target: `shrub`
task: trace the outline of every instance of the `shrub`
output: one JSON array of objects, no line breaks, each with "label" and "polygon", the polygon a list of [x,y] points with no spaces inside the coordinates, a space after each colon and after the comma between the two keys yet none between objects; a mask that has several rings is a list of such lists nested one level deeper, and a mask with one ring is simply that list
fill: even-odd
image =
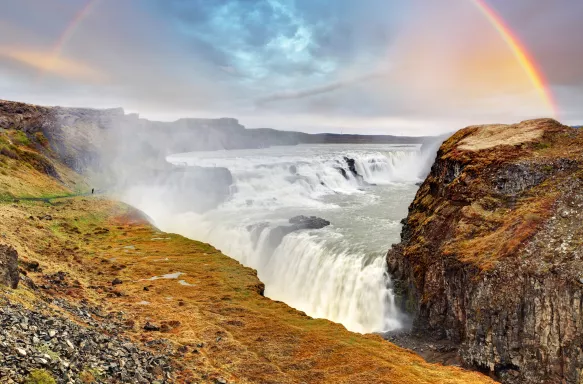
[{"label": "shrub", "polygon": [[49,142],[42,132],[36,132],[35,134],[35,138],[39,144],[46,148],[49,146]]},{"label": "shrub", "polygon": [[18,159],[19,157],[16,151],[10,147],[4,146],[0,148],[0,154],[13,159]]},{"label": "shrub", "polygon": [[51,374],[45,370],[41,369],[32,370],[25,380],[23,384],[56,384],[55,380]]},{"label": "shrub", "polygon": [[13,141],[20,145],[28,146],[31,144],[30,140],[27,136],[23,131],[16,131],[13,135]]},{"label": "shrub", "polygon": [[79,374],[79,379],[80,379],[82,383],[89,384],[91,384],[102,380],[102,375],[101,371],[95,368],[91,368],[87,367]]},{"label": "shrub", "polygon": [[534,148],[538,150],[541,150],[546,149],[551,147],[551,144],[547,142],[538,142],[534,144]]}]

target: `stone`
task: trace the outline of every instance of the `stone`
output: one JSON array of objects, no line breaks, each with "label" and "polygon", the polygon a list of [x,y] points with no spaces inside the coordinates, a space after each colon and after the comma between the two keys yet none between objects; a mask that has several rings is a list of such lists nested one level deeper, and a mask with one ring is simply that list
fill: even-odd
[{"label": "stone", "polygon": [[157,325],[150,322],[146,322],[146,323],[143,328],[146,331],[160,331],[161,327]]},{"label": "stone", "polygon": [[8,287],[14,289],[18,287],[19,280],[18,259],[18,253],[13,247],[8,245],[0,244],[0,284]]},{"label": "stone", "polygon": [[301,215],[290,218],[289,221],[290,225],[283,225],[273,228],[270,232],[267,242],[272,249],[274,249],[280,244],[284,237],[290,233],[301,230],[313,229],[320,229],[330,225],[330,222],[322,218],[314,216],[308,216]]},{"label": "stone", "polygon": [[123,283],[121,279],[117,278],[115,278],[111,283],[113,286],[122,284]]}]

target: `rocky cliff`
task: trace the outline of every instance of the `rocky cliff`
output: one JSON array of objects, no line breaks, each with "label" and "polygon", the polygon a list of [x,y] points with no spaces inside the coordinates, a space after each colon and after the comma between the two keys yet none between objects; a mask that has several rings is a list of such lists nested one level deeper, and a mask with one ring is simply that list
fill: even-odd
[{"label": "rocky cliff", "polygon": [[414,332],[453,341],[459,345],[459,354],[464,364],[490,373],[506,383],[583,383],[583,197],[583,131],[568,127],[550,119],[539,119],[512,125],[472,126],[459,131],[442,145],[429,175],[420,188],[403,223],[401,242],[390,249],[387,256],[389,271],[395,279],[395,290],[404,309],[412,314]]}]

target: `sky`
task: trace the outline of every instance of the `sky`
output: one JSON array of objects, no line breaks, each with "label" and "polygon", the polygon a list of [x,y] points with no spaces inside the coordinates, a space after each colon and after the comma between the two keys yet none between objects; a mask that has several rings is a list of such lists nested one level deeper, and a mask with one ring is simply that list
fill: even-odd
[{"label": "sky", "polygon": [[511,123],[530,118],[554,117],[567,124],[583,124],[583,22],[583,0],[482,0],[502,21],[536,72],[535,80],[505,37],[474,0],[51,0],[0,0],[0,98],[49,105],[103,108],[120,107],[149,119],[169,121],[184,117],[234,117],[249,128],[266,127],[299,131],[417,135],[431,135],[452,131],[471,124]]}]

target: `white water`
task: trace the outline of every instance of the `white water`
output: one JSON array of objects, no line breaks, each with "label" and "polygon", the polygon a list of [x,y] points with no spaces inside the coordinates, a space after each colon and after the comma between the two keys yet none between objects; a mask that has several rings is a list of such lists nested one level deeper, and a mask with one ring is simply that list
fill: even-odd
[{"label": "white water", "polygon": [[[400,223],[417,189],[415,183],[425,176],[428,157],[420,152],[418,146],[364,145],[312,145],[304,146],[182,154],[171,156],[168,160],[176,164],[228,168],[234,177],[231,198],[220,206],[203,214],[188,212],[170,214],[156,190],[137,188],[128,191],[126,200],[146,212],[161,229],[211,243],[228,255],[257,270],[259,277],[266,285],[265,296],[283,301],[311,316],[325,318],[344,324],[350,330],[363,333],[393,330],[401,326],[402,317],[394,305],[390,279],[386,272],[385,253],[391,244],[399,241]],[[323,229],[298,231],[287,234],[274,250],[269,241],[270,230],[281,225],[287,225],[290,218],[299,214],[322,217],[330,221],[331,225]],[[355,159],[356,171],[363,176],[364,183],[353,176],[344,160],[344,156]],[[340,166],[346,170],[347,180],[339,170]]]}]

